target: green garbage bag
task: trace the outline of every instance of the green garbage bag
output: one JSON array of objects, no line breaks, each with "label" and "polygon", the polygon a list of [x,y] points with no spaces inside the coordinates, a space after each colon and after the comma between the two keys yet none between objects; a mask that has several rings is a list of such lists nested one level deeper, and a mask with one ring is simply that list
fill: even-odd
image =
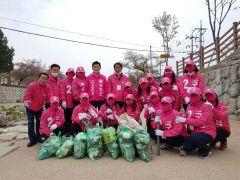
[{"label": "green garbage bag", "polygon": [[40,148],[38,152],[38,159],[40,160],[50,157],[55,154],[60,147],[61,145],[61,138],[59,133],[59,136],[54,136],[56,135],[51,136],[45,141],[43,143]]},{"label": "green garbage bag", "polygon": [[134,134],[134,140],[136,149],[139,156],[141,160],[146,161],[144,162],[149,162],[151,160],[153,152],[152,151],[152,146],[150,136],[148,133],[143,130],[137,130]]},{"label": "green garbage bag", "polygon": [[86,152],[87,146],[87,133],[83,132],[78,133],[75,137],[74,150],[74,158],[76,159],[80,159],[84,158]]},{"label": "green garbage bag", "polygon": [[61,146],[57,151],[56,153],[56,157],[60,159],[61,158],[63,158],[69,155],[73,152],[74,144],[74,142],[72,138],[68,138],[70,139],[66,139]]},{"label": "green garbage bag", "polygon": [[120,151],[117,138],[117,134],[115,128],[111,127],[109,127],[104,129],[103,128],[102,133],[103,138],[105,145],[106,143],[107,149],[110,155],[113,159],[117,159],[119,157],[120,153]]},{"label": "green garbage bag", "polygon": [[134,161],[135,156],[134,141],[133,132],[129,129],[125,127],[121,127],[123,128],[120,128],[120,133],[118,135],[120,149],[123,156],[127,161],[132,162]]}]

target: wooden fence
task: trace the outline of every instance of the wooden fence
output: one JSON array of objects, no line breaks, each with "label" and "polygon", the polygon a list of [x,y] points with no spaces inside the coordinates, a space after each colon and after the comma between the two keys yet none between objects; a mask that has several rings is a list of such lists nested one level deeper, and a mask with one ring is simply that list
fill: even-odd
[{"label": "wooden fence", "polygon": [[198,52],[193,53],[179,61],[176,61],[176,70],[177,76],[182,75],[185,68],[185,62],[189,60],[194,60],[197,66],[200,70],[202,70],[206,68],[217,64],[222,60],[228,55],[235,51],[237,51],[239,46],[240,46],[240,32],[239,34],[240,28],[240,21],[238,22],[234,22],[232,27],[224,34],[221,37],[217,38],[216,42],[214,42],[204,47],[202,46]]}]

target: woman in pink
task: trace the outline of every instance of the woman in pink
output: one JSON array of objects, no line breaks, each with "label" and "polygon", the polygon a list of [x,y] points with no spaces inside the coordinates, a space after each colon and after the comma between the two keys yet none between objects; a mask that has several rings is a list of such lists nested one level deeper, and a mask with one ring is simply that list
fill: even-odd
[{"label": "woman in pink", "polygon": [[63,125],[65,120],[64,117],[64,110],[60,107],[59,106],[59,98],[56,96],[52,96],[50,100],[50,108],[49,108],[43,112],[42,117],[41,115],[40,127],[39,132],[40,130],[40,136],[46,139],[51,135],[57,135],[64,130],[64,129]]},{"label": "woman in pink", "polygon": [[124,113],[126,113],[134,119],[140,124],[141,124],[140,119],[140,113],[137,109],[136,100],[135,102],[134,95],[132,94],[128,94],[125,99],[123,107],[121,112]]},{"label": "woman in pink", "polygon": [[105,104],[104,104],[100,107],[99,116],[100,117],[102,118],[104,128],[112,126],[113,127],[117,130],[118,126],[118,122],[116,118],[116,115],[119,116],[121,115],[121,109],[118,104],[117,104],[115,99],[115,95],[110,93],[111,94],[107,94],[106,99],[107,99]]},{"label": "woman in pink", "polygon": [[125,100],[127,98],[125,97],[129,94],[133,94],[134,98],[134,100],[137,96],[137,91],[134,87],[133,89],[131,82],[129,82],[129,81],[125,83],[122,93]]},{"label": "woman in pink", "polygon": [[174,72],[175,71],[173,71],[171,66],[166,66],[164,70],[164,77],[168,77],[170,80],[174,88],[174,90],[177,90],[180,82],[180,79],[177,77],[176,76]]},{"label": "woman in pink", "polygon": [[96,108],[90,104],[89,98],[89,94],[84,92],[85,93],[81,93],[80,98],[80,104],[74,108],[72,116],[72,123],[70,129],[70,133],[71,135],[78,134],[78,132],[85,131],[86,131],[86,128],[84,123],[82,122],[86,122],[88,125],[89,126],[95,126],[98,122],[97,116],[98,118],[98,116]]},{"label": "woman in pink", "polygon": [[216,137],[214,140],[211,144],[213,147],[218,142],[220,142],[220,148],[221,150],[225,150],[227,147],[227,139],[230,135],[231,134],[230,127],[227,115],[227,107],[226,103],[223,102],[218,100],[218,97],[215,92],[214,89],[210,88],[205,90],[205,99],[213,105],[213,110],[215,123],[217,131]]},{"label": "woman in pink", "polygon": [[148,81],[148,85],[152,88],[157,91],[159,88],[160,84],[157,82],[156,81],[153,74],[152,73],[148,73],[146,76],[146,77]]}]

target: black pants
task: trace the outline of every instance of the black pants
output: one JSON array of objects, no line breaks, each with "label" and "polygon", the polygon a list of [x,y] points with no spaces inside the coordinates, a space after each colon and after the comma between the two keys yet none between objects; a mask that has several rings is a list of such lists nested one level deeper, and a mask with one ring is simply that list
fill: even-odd
[{"label": "black pants", "polygon": [[65,120],[64,127],[65,128],[64,133],[69,133],[70,131],[70,127],[72,123],[71,119],[73,111],[73,108],[66,108],[64,111]]},{"label": "black pants", "polygon": [[98,109],[98,112],[100,108],[105,102],[105,100],[100,100],[102,101],[90,101],[90,104],[93,106]]},{"label": "black pants", "polygon": [[151,125],[151,119],[147,119],[147,131],[152,139],[156,141],[157,137],[155,134],[155,130]]},{"label": "black pants", "polygon": [[76,136],[79,132],[83,132],[81,128],[78,124],[74,123],[72,123],[70,127],[70,134],[73,135],[75,134]]},{"label": "black pants", "polygon": [[116,101],[116,102],[120,107],[121,109],[123,107],[124,103],[124,101]]},{"label": "black pants", "polygon": [[189,104],[183,104],[184,111],[186,112],[188,105]]},{"label": "black pants", "polygon": [[166,143],[171,146],[174,147],[178,147],[182,146],[185,140],[185,138],[183,136],[179,135],[172,137],[168,137],[165,139],[161,138],[160,141]]},{"label": "black pants", "polygon": [[[61,132],[61,137],[63,135],[64,127],[62,126],[58,128],[54,130],[53,129],[53,133],[57,136],[59,135],[59,132]],[[41,134],[40,136],[44,138],[45,138],[45,140],[49,138],[49,136],[45,134]]]},{"label": "black pants", "polygon": [[213,142],[214,143],[221,142],[222,143],[227,141],[227,137],[229,137],[229,134],[226,130],[222,129],[218,129],[217,132],[216,137]]},{"label": "black pants", "polygon": [[[116,132],[118,128],[118,124],[112,124],[111,127],[115,128]],[[106,126],[103,127],[106,128]],[[108,127],[110,127],[109,125]]]},{"label": "black pants", "polygon": [[73,100],[74,107],[75,107],[81,103],[78,101]]}]

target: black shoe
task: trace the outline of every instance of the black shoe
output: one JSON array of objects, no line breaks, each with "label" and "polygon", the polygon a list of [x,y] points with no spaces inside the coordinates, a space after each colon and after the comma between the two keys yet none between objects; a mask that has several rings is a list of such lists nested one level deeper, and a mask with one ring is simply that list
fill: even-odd
[{"label": "black shoe", "polygon": [[27,145],[27,147],[31,147],[36,144],[37,144],[37,141],[32,139],[30,139],[30,141]]},{"label": "black shoe", "polygon": [[42,143],[44,142],[40,136],[37,140],[37,142]]}]

